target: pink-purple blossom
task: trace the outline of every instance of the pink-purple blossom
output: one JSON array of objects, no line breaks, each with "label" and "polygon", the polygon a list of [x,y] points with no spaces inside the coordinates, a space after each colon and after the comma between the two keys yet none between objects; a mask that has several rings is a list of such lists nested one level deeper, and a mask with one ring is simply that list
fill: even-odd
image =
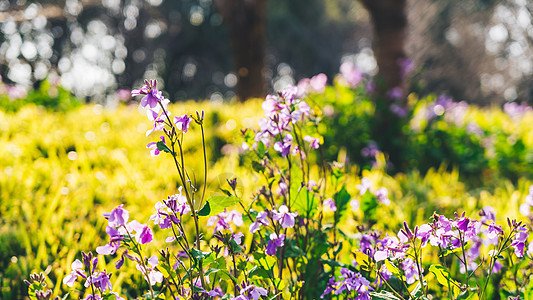
[{"label": "pink-purple blossom", "polygon": [[273,219],[279,222],[282,227],[285,228],[290,228],[294,227],[295,221],[295,219],[298,214],[297,212],[293,212],[291,213],[286,205],[282,205],[279,209],[279,212],[278,212],[274,210],[273,213]]}]

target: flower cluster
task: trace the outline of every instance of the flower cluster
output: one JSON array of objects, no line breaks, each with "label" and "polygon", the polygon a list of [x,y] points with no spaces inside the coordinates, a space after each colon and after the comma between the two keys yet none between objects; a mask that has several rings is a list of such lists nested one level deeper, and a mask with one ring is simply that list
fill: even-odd
[{"label": "flower cluster", "polygon": [[346,268],[341,268],[340,273],[341,273],[339,281],[335,281],[334,278],[331,278],[326,289],[320,298],[322,298],[332,292],[336,295],[341,295],[339,294],[345,293],[349,295],[355,292],[356,298],[350,298],[348,299],[363,300],[371,300],[370,291],[374,290],[370,285],[369,281],[359,273],[354,272]]}]

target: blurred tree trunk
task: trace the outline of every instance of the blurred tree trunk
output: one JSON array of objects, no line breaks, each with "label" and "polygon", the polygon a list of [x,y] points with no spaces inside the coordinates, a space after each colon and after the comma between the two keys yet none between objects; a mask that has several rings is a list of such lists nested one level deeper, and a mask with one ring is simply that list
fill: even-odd
[{"label": "blurred tree trunk", "polygon": [[400,63],[402,59],[406,58],[404,47],[407,35],[407,27],[406,0],[361,0],[361,1],[370,14],[373,25],[373,49],[379,69],[378,77],[385,82],[377,85],[377,94],[383,97],[387,91],[393,88],[398,87],[405,88],[405,84],[402,67]]},{"label": "blurred tree trunk", "polygon": [[[375,116],[371,125],[373,138],[378,144],[381,150],[389,155],[388,160],[395,170],[401,169],[405,163],[402,159],[405,146],[405,137],[401,130],[403,119],[392,110],[392,105],[399,105],[405,108],[406,100],[405,90],[407,86],[402,65],[402,60],[406,59],[406,53],[404,47],[407,36],[407,27],[406,0],[360,0],[370,14],[373,25],[373,50],[379,68],[374,95],[376,106]],[[397,87],[401,88],[402,95],[387,95],[389,91]],[[394,104],[395,100],[400,102]]]},{"label": "blurred tree trunk", "polygon": [[230,34],[234,63],[235,71],[238,77],[236,89],[236,96],[241,101],[256,97],[261,98],[265,96],[266,90],[265,79],[263,75],[265,64],[266,42],[266,0],[214,0],[215,5],[220,14],[222,15]]}]

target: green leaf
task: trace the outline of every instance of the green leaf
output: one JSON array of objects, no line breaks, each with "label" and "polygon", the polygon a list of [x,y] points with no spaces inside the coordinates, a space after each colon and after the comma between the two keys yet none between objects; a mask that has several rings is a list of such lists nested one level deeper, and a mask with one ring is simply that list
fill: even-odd
[{"label": "green leaf", "polygon": [[249,271],[248,276],[251,277],[255,277],[253,276],[261,277],[266,279],[271,278],[268,271],[263,268],[259,266],[255,266]]},{"label": "green leaf", "polygon": [[156,143],[157,147],[157,148],[159,151],[163,151],[167,153],[172,153],[171,149],[162,141],[160,141]]},{"label": "green leaf", "polygon": [[191,248],[191,254],[193,258],[198,259],[203,259],[209,256],[212,252],[203,252],[198,250],[194,248]]},{"label": "green leaf", "polygon": [[[423,289],[420,283],[420,281],[418,281],[417,284],[414,289],[410,292],[411,296],[415,299],[419,299],[423,294]],[[424,281],[424,285],[426,285],[425,279]]]},{"label": "green leaf", "polygon": [[360,206],[366,218],[367,217],[374,219],[375,217],[377,212],[378,204],[377,197],[369,191],[366,191],[364,195],[362,196]]},{"label": "green leaf", "polygon": [[286,248],[285,257],[289,258],[290,257],[294,258],[295,257],[302,256],[306,257],[306,253],[301,250],[294,239],[288,239],[287,241]]},{"label": "green leaf", "polygon": [[398,267],[397,267],[393,264],[387,259],[385,261],[385,267],[397,278],[403,281],[406,281],[405,275],[404,277],[401,271],[400,271]]},{"label": "green leaf", "polygon": [[360,268],[365,271],[369,271],[372,270],[372,261],[369,256],[360,251],[354,251],[355,259],[358,265],[362,267]]},{"label": "green leaf", "polygon": [[460,247],[453,249],[449,250],[451,249],[446,249],[442,251],[439,255],[440,256],[447,256],[447,255],[455,253],[461,251],[462,248]]},{"label": "green leaf", "polygon": [[441,265],[437,264],[430,266],[429,271],[433,273],[435,276],[438,282],[445,287],[446,287],[450,286],[454,295],[459,295],[460,291],[459,287],[459,283],[452,279],[450,274],[448,270]]},{"label": "green leaf", "polygon": [[252,161],[252,166],[255,172],[256,171],[257,173],[261,173],[263,172],[265,168],[262,164],[257,161]]},{"label": "green leaf", "polygon": [[206,201],[206,202],[202,208],[202,209],[199,210],[197,214],[199,215],[197,216],[209,216],[211,212],[211,210],[210,206],[209,201]]},{"label": "green leaf", "polygon": [[231,192],[225,189],[221,188],[218,189],[223,192],[223,193],[229,197],[231,196]]},{"label": "green leaf", "polygon": [[349,202],[351,198],[350,194],[349,194],[344,186],[343,186],[341,190],[335,194],[334,198],[336,207],[337,207],[337,218],[340,218],[343,214],[346,209]]},{"label": "green leaf", "polygon": [[257,153],[260,158],[262,158],[264,157],[266,152],[267,152],[267,148],[263,142],[259,141],[257,144]]},{"label": "green leaf", "polygon": [[379,292],[381,293],[372,292],[370,293],[371,297],[371,299],[386,300],[401,300],[401,298],[399,298],[390,292],[384,291]]},{"label": "green leaf", "polygon": [[229,197],[225,196],[213,196],[208,199],[209,204],[210,202],[211,215],[215,215],[220,213],[224,211],[226,209],[239,202],[240,202],[239,198],[238,198],[234,196]]}]

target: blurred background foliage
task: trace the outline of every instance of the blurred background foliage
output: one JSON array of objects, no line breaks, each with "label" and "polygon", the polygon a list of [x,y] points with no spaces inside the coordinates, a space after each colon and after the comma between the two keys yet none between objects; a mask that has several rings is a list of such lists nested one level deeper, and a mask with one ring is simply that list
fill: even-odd
[{"label": "blurred background foliage", "polygon": [[[0,73],[5,81],[23,87],[37,87],[40,81],[51,75],[59,76],[63,85],[86,101],[108,103],[118,99],[114,93],[117,89],[134,87],[144,78],[157,78],[173,101],[189,99],[227,99],[239,94],[243,98],[259,96],[323,71],[330,79],[337,71],[341,61],[353,60],[361,71],[372,76],[387,69],[385,60],[380,57],[381,50],[393,47],[390,43],[380,43],[377,28],[385,27],[397,30],[389,35],[399,42],[396,57],[409,57],[416,67],[411,84],[420,93],[446,93],[454,98],[485,105],[515,100],[530,101],[532,92],[530,83],[533,72],[531,1],[519,0],[494,1],[482,0],[459,2],[440,0],[386,0],[374,1],[332,0],[285,1],[277,0],[232,1],[222,0],[73,0],[51,1],[1,0],[0,5]],[[242,29],[247,27],[257,30],[257,34]],[[256,73],[262,78],[258,81],[252,78]],[[240,85],[253,88],[238,90]]]}]

